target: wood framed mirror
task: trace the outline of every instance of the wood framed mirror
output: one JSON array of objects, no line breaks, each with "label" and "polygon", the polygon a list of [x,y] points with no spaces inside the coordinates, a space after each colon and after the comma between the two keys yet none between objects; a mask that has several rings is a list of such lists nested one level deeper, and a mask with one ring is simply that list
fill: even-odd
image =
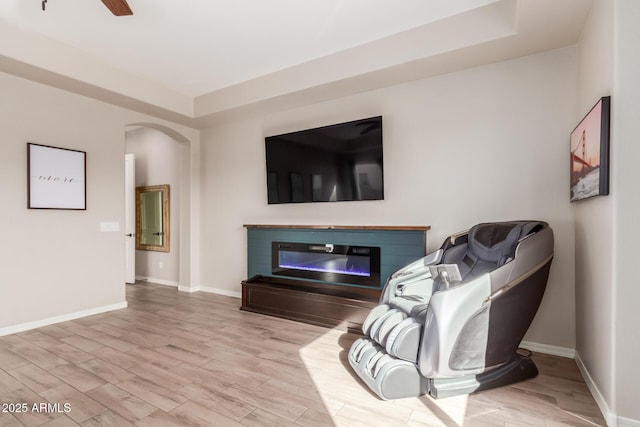
[{"label": "wood framed mirror", "polygon": [[152,251],[169,252],[170,248],[170,237],[169,216],[170,190],[169,185],[155,185],[155,186],[136,187],[136,249]]}]

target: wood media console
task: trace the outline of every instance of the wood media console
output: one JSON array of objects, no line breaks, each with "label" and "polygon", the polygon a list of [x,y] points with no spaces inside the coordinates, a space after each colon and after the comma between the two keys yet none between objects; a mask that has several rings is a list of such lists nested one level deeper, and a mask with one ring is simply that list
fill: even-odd
[{"label": "wood media console", "polygon": [[[242,282],[242,310],[275,316],[327,327],[345,326],[349,331],[360,332],[362,324],[371,309],[377,305],[386,277],[399,268],[425,255],[426,251],[426,232],[429,226],[341,226],[245,225],[248,231],[248,279]],[[336,277],[346,275],[332,273],[324,279],[306,279],[303,271],[300,278],[281,277],[288,274],[289,268],[279,268],[277,250],[282,248],[290,256],[289,252],[305,245],[312,251],[319,251],[319,256],[310,257],[323,259],[330,263],[341,256],[349,258],[348,264],[356,264],[371,253],[372,261],[371,277],[376,277],[371,284],[359,278],[341,283]],[[310,258],[304,254],[305,262]],[[359,266],[350,265],[352,269]]]}]

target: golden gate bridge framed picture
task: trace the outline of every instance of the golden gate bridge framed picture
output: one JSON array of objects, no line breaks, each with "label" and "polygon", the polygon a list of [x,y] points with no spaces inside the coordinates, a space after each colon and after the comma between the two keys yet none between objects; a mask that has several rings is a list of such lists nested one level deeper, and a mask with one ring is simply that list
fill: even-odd
[{"label": "golden gate bridge framed picture", "polygon": [[570,134],[570,201],[572,202],[596,196],[609,194],[609,172],[610,96],[601,98]]}]

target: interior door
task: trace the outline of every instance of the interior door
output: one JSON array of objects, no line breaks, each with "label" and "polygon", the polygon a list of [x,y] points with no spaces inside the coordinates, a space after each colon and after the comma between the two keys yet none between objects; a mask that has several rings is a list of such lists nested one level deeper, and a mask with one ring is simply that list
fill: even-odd
[{"label": "interior door", "polygon": [[125,281],[130,284],[135,283],[135,194],[135,161],[134,154],[125,154]]}]

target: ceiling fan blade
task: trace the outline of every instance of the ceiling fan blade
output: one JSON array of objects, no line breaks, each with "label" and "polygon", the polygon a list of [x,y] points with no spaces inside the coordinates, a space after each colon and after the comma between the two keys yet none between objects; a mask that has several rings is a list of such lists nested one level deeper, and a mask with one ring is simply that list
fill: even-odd
[{"label": "ceiling fan blade", "polygon": [[128,4],[126,0],[102,0],[105,6],[116,16],[120,16],[133,15],[133,13]]}]

